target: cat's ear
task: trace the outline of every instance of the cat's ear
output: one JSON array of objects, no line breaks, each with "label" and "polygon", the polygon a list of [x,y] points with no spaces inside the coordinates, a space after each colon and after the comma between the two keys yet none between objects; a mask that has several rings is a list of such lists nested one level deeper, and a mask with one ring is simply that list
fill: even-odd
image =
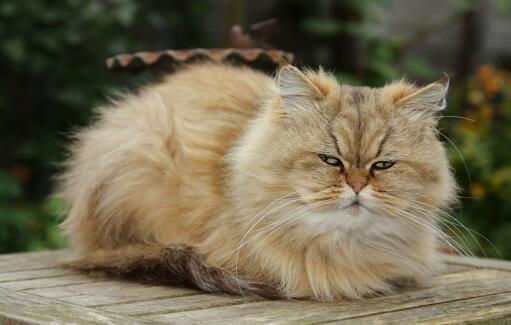
[{"label": "cat's ear", "polygon": [[310,109],[311,104],[323,97],[323,94],[313,81],[296,67],[290,65],[286,65],[279,70],[276,78],[276,82],[281,100],[281,105],[283,110],[290,113]]},{"label": "cat's ear", "polygon": [[446,97],[448,92],[449,84],[449,78],[446,73],[442,78],[436,81],[409,93],[404,95],[400,98],[396,98],[396,106],[406,109],[415,116],[420,117],[431,116],[445,109],[447,105]]}]

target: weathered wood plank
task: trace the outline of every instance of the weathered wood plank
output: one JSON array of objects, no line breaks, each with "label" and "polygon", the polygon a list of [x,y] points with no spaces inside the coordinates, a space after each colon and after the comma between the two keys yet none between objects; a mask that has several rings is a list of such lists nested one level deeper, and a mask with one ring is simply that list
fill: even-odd
[{"label": "weathered wood plank", "polygon": [[443,259],[446,263],[454,265],[462,265],[472,267],[474,268],[479,267],[485,269],[491,269],[507,271],[511,271],[511,263],[510,261],[495,259],[485,258],[467,257],[456,255],[444,255]]},{"label": "weathered wood plank", "polygon": [[455,301],[442,304],[436,304],[430,305],[420,308],[415,308],[411,310],[404,310],[395,312],[383,313],[366,317],[354,318],[330,322],[336,324],[400,324],[458,324],[470,321],[471,323],[480,322],[487,324],[492,323],[497,320],[511,320],[511,293],[504,293],[493,295]]},{"label": "weathered wood plank", "polygon": [[0,288],[0,323],[3,324],[106,324],[151,324],[151,322],[145,322],[141,320],[94,309],[85,307],[77,306],[50,299],[39,297],[21,292],[15,292],[5,289]]},{"label": "weathered wood plank", "polygon": [[61,286],[84,283],[91,283],[105,281],[103,280],[97,279],[84,275],[69,275],[67,276],[38,279],[16,281],[4,282],[0,283],[0,287],[8,289],[17,291],[30,289],[41,288],[45,288]]},{"label": "weathered wood plank", "polygon": [[35,269],[52,268],[58,266],[61,261],[67,256],[68,252],[64,250],[60,250],[58,251],[51,251],[39,252],[23,253],[0,255],[0,272],[8,272],[26,270]]},{"label": "weathered wood plank", "polygon": [[261,299],[237,297],[219,294],[198,294],[196,295],[171,298],[124,304],[102,307],[100,309],[126,315],[145,315],[161,313],[180,312],[184,311],[206,309],[215,307],[235,305],[257,301]]},{"label": "weathered wood plank", "polygon": [[[192,289],[161,286],[149,286],[137,283],[90,277],[57,266],[68,255],[66,251],[14,254],[0,256],[0,324],[13,317],[18,321],[46,323],[52,320],[61,323],[71,322],[82,323],[100,322],[125,323],[136,322],[136,318],[119,319],[117,314],[134,315],[152,322],[191,323],[197,322],[214,323],[234,322],[239,323],[287,323],[292,322],[309,323],[332,322],[364,323],[369,322],[400,323],[421,322],[448,323],[453,321],[499,319],[511,316],[511,263],[499,260],[472,258],[467,259],[459,256],[444,256],[447,266],[433,282],[431,287],[395,295],[356,302],[343,302],[332,304],[303,301],[265,301],[220,295],[205,294]],[[21,302],[8,309],[3,298],[21,295],[14,299]],[[80,316],[93,311],[99,315],[90,318]],[[41,314],[47,317],[44,312],[50,312],[49,318],[36,318]],[[57,320],[54,311],[58,311],[63,318]],[[65,308],[86,308],[73,311]],[[78,317],[71,317],[72,313],[79,313]],[[476,269],[474,265],[480,265],[483,269]],[[31,305],[38,309],[32,313]],[[19,289],[25,292],[11,292]],[[10,291],[10,296],[2,293]],[[65,306],[61,314],[61,305]]]},{"label": "weathered wood plank", "polygon": [[511,273],[495,270],[475,270],[468,272],[451,274],[440,276],[433,281],[432,287],[421,290],[417,290],[391,296],[352,302],[341,302],[332,304],[322,303],[313,303],[305,301],[264,301],[204,310],[169,313],[159,315],[141,316],[144,318],[156,321],[178,323],[208,322],[208,324],[223,323],[233,319],[243,323],[296,322],[306,323],[319,322],[324,322],[373,314],[379,312],[396,311],[434,304],[439,304],[457,300],[495,294],[511,292]]},{"label": "weathered wood plank", "polygon": [[44,297],[60,299],[75,304],[85,306],[96,306],[143,301],[154,299],[167,298],[189,295],[201,293],[193,289],[175,287],[159,286],[149,286],[138,283],[125,281],[106,281],[102,282],[89,284],[89,283],[48,288],[26,290],[27,293],[38,295]]},{"label": "weathered wood plank", "polygon": [[78,273],[74,271],[69,269],[59,268],[49,268],[45,269],[41,269],[18,271],[8,272],[4,273],[0,273],[0,282],[16,281],[46,278],[61,276],[73,275],[77,275]]},{"label": "weathered wood plank", "polygon": [[446,263],[439,271],[439,273],[440,275],[457,273],[460,272],[467,272],[475,269],[475,268],[470,266],[458,264],[448,264]]}]

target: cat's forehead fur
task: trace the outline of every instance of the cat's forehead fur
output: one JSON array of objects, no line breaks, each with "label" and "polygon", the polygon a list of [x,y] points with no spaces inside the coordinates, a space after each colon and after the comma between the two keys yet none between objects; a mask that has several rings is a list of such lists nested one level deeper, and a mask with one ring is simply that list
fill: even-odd
[{"label": "cat's forehead fur", "polygon": [[411,154],[417,146],[425,147],[435,140],[436,113],[445,108],[445,98],[449,83],[446,77],[423,87],[416,86],[403,79],[378,88],[350,86],[339,83],[334,76],[321,70],[303,72],[293,67],[285,67],[279,74],[277,81],[280,91],[282,107],[288,114],[302,117],[301,130],[308,128],[307,136],[320,136],[322,141],[326,138],[334,138],[340,155],[351,162],[360,165],[381,154],[393,155],[388,149],[392,149],[396,155]]},{"label": "cat's forehead fur", "polygon": [[405,124],[404,117],[397,112],[393,112],[393,103],[389,98],[388,90],[383,88],[356,87],[350,86],[341,86],[338,88],[339,96],[329,104],[331,112],[330,121],[328,125],[329,131],[336,141],[336,144],[344,159],[349,161],[350,164],[359,165],[377,156],[382,150],[385,141],[391,137],[397,125],[401,124]]}]

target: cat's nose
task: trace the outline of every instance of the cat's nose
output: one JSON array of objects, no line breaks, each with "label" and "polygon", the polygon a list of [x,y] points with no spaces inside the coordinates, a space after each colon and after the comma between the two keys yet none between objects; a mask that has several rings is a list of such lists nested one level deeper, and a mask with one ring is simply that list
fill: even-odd
[{"label": "cat's nose", "polygon": [[347,172],[346,177],[346,182],[353,190],[356,194],[359,194],[362,189],[368,184],[368,177],[365,171],[361,169],[355,169]]},{"label": "cat's nose", "polygon": [[355,193],[358,194],[367,184],[368,183],[357,182],[356,183],[350,184],[350,185]]}]

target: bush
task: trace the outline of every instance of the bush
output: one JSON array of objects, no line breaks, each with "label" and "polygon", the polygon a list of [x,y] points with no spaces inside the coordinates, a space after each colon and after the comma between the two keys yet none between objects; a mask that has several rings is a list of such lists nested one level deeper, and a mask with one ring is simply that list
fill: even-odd
[{"label": "bush", "polygon": [[464,238],[469,248],[479,255],[511,257],[511,242],[509,238],[511,231],[511,204],[510,200],[511,182],[511,72],[503,70],[498,70],[491,66],[483,65],[472,76],[454,91],[447,115],[459,116],[459,118],[449,116],[442,121],[443,133],[451,139],[452,143],[446,142],[450,149],[451,160],[454,165],[457,177],[465,190],[462,196],[463,206],[456,216],[468,227],[481,234],[472,233],[477,241],[466,231]]},{"label": "bush", "polygon": [[[151,46],[151,40],[157,40],[161,47],[180,46],[180,41],[192,46],[207,45],[198,29],[200,13],[205,11],[202,0],[191,3],[162,1],[143,2],[132,0],[64,0],[56,2],[51,0],[24,1],[1,0],[0,8],[0,97],[0,253],[42,248],[52,248],[60,245],[55,227],[58,222],[57,214],[54,209],[59,203],[46,197],[51,190],[51,177],[59,168],[57,163],[63,160],[63,145],[66,141],[66,136],[74,127],[87,124],[92,107],[105,97],[106,89],[112,85],[126,85],[125,79],[132,80],[131,76],[109,72],[105,66],[104,59],[115,54],[144,50]],[[166,35],[174,29],[186,25],[171,41]]]}]

